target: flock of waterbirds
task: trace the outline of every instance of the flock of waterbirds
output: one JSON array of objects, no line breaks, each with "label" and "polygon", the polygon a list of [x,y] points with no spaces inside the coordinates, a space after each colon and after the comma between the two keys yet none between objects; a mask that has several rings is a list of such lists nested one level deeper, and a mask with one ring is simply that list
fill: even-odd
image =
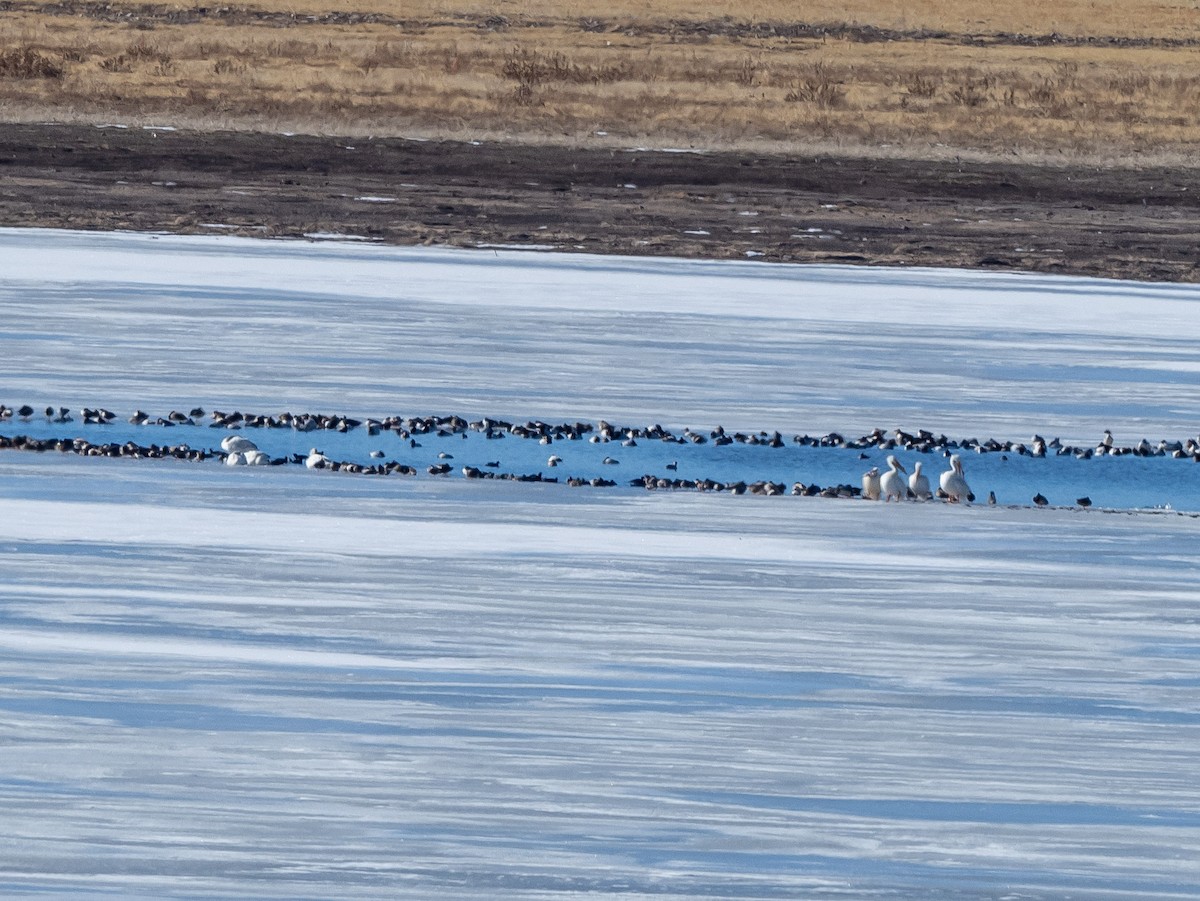
[{"label": "flock of waterbirds", "polygon": [[[1200,438],[1119,445],[1108,430],[1095,445],[1077,446],[1035,435],[1029,442],[948,438],[925,430],[878,430],[854,439],[834,432],[818,436],[796,434],[786,441],[780,431],[741,432],[716,429],[675,433],[661,426],[631,427],[599,422],[550,423],[537,420],[515,422],[487,417],[471,420],[458,416],[395,416],[364,418],[306,413],[254,414],[195,408],[154,417],[138,409],[124,421],[133,427],[170,429],[187,426],[228,432],[223,438],[209,442],[96,441],[97,433],[122,421],[115,413],[103,408],[0,406],[0,450],[53,451],[89,456],[138,459],[216,460],[230,466],[262,466],[301,465],[309,469],[369,475],[418,475],[419,466],[389,458],[382,449],[370,450],[371,463],[340,459],[313,446],[307,453],[269,454],[250,435],[256,430],[341,435],[362,430],[368,437],[394,435],[410,449],[420,448],[422,437],[468,437],[472,432],[487,440],[514,438],[550,445],[569,441],[635,447],[640,442],[719,447],[735,445],[781,448],[790,445],[860,451],[858,459],[867,460],[871,451],[901,451],[945,457],[947,466],[932,483],[919,460],[911,473],[894,453],[888,454],[886,471],[873,466],[861,476],[861,484],[843,483],[823,486],[805,482],[752,481],[677,477],[678,461],[666,462],[664,474],[645,474],[626,480],[628,486],[652,490],[688,490],[767,495],[794,495],[865,499],[886,502],[941,500],[958,505],[977,501],[967,482],[963,454],[1000,454],[1036,458],[1070,456],[1080,460],[1106,456],[1169,457],[1200,462]],[[531,473],[503,472],[499,458],[479,465],[454,465],[452,454],[441,452],[423,468],[430,476],[449,476],[457,469],[464,478],[563,483],[571,486],[612,487],[620,484],[616,478],[549,475],[542,467]],[[4,434],[19,424],[37,422],[58,428],[56,435]],[[543,468],[557,471],[563,457],[551,451]],[[1039,490],[1030,500],[1038,507],[1050,504]],[[600,463],[617,467],[620,461],[607,453]],[[1074,506],[1090,507],[1090,497],[1076,497]],[[70,434],[78,426],[86,427],[93,437]],[[988,492],[987,502],[996,504],[995,492]]]}]

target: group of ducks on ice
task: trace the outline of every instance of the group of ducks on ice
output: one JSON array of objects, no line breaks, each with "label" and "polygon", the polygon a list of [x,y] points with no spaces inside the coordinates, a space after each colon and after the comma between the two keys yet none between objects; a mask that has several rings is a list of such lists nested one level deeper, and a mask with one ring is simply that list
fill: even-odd
[{"label": "group of ducks on ice", "polygon": [[[882,475],[877,467],[873,467],[862,476],[862,497],[869,500],[902,501],[910,496],[919,501],[931,500],[934,496],[928,477],[922,473],[922,462],[917,462],[911,475],[894,455],[887,458],[889,469]],[[973,495],[965,479],[962,463],[958,454],[949,457],[950,469],[940,475],[938,495],[953,503],[958,503],[974,500]],[[994,494],[988,498],[994,504]]]}]

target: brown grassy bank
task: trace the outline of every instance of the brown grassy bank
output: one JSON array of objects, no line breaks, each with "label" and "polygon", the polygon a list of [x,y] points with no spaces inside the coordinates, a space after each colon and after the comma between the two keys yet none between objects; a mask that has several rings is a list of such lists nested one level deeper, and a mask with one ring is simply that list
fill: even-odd
[{"label": "brown grassy bank", "polygon": [[1149,162],[1191,162],[1200,140],[1200,3],[1094,2],[983,4],[860,0],[839,6],[836,20],[825,5],[780,2],[712,3],[666,0],[653,5],[575,0],[362,0],[353,4],[322,0],[250,0],[238,6],[9,0],[0,14],[0,119],[156,122],[214,128],[467,138],[509,136],[535,141],[758,148],[831,147],[853,152]]}]

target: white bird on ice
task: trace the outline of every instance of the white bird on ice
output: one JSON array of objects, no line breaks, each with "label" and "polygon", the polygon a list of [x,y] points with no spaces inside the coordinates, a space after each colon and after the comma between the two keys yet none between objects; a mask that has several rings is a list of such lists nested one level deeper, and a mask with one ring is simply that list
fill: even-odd
[{"label": "white bird on ice", "polygon": [[895,456],[889,456],[887,459],[890,469],[882,475],[880,482],[880,489],[885,503],[894,498],[897,502],[905,499],[906,491],[905,479],[899,474],[908,472]]},{"label": "white bird on ice", "polygon": [[325,455],[315,448],[312,448],[308,456],[305,460],[305,466],[310,469],[323,468],[331,462]]},{"label": "white bird on ice", "polygon": [[971,493],[964,476],[962,463],[960,458],[957,454],[950,457],[951,469],[941,474],[940,479],[941,490],[946,494],[951,502],[959,502],[966,501]]},{"label": "white bird on ice", "polygon": [[929,480],[922,472],[923,461],[916,461],[913,472],[909,478],[908,483],[909,488],[917,500],[929,500],[932,496]]},{"label": "white bird on ice", "polygon": [[867,499],[872,500],[878,500],[880,496],[881,488],[880,474],[878,468],[872,467],[869,471],[864,474],[862,478],[862,496]]}]

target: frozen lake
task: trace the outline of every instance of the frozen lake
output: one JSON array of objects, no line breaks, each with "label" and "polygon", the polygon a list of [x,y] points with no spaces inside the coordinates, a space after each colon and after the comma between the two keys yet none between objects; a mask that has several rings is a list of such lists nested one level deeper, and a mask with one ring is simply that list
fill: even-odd
[{"label": "frozen lake", "polygon": [[[114,460],[0,450],[0,718],[3,754],[0,890],[6,897],[236,898],[695,897],[744,898],[1178,898],[1200,896],[1200,552],[1200,520],[1171,513],[849,502],[429,478],[363,478],[296,467],[232,468],[208,462]],[[883,426],[1025,441],[1035,432],[1093,446],[1107,427],[1122,442],[1196,436],[1200,289],[957,272],[811,268],[0,230],[0,403],[165,411],[188,408],[539,418],[858,435]],[[1186,459],[1077,460],[1118,483],[1144,465],[1182,498],[1193,497],[1200,468]]]}]

